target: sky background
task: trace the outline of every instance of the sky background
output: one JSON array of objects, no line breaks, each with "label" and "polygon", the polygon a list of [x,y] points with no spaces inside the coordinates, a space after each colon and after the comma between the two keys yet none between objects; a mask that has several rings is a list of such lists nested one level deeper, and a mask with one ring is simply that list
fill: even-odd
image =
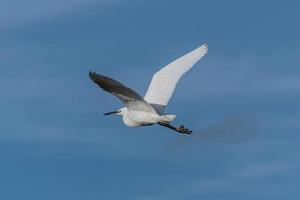
[{"label": "sky background", "polygon": [[[261,1],[257,0],[249,1],[152,0],[133,1],[129,0],[47,0],[7,1],[0,1],[0,159],[0,199],[11,200],[97,200],[101,199],[156,200],[202,199],[211,200],[238,199],[251,200],[256,199],[299,200],[300,106],[300,56],[300,5],[299,1]],[[191,136],[181,135],[161,127],[130,128],[123,125],[121,118],[116,116],[105,117],[101,114],[123,107],[121,103],[114,97],[102,91],[88,79],[88,71],[93,70],[112,77],[144,95],[153,73],[178,57],[199,46],[205,42],[209,44],[209,52],[181,81],[167,109],[168,114],[177,114],[175,125],[184,124],[196,132]]]}]

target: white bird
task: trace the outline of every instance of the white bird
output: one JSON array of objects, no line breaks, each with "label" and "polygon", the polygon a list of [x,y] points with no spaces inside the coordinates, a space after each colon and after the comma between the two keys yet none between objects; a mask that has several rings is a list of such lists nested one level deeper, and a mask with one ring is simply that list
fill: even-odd
[{"label": "white bird", "polygon": [[111,78],[92,72],[89,73],[90,78],[100,87],[118,98],[124,103],[125,107],[113,112],[105,113],[104,115],[116,114],[122,116],[124,124],[131,127],[149,126],[150,125],[158,124],[184,134],[190,134],[193,132],[182,125],[177,128],[169,124],[175,119],[176,115],[166,115],[164,111],[169,101],[180,78],[198,61],[208,52],[208,48],[207,44],[203,44],[203,45],[170,63],[154,74],[152,80],[145,96],[141,97],[138,93],[115,80]]}]

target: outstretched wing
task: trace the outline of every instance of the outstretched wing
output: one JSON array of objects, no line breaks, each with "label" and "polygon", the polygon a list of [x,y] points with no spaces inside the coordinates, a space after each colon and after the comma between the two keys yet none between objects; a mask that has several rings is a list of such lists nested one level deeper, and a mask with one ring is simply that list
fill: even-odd
[{"label": "outstretched wing", "polygon": [[164,109],[168,103],[180,78],[198,61],[208,52],[208,47],[206,43],[196,49],[181,57],[177,59],[160,70],[156,73],[154,75],[151,82],[146,94],[144,98],[148,103],[154,106],[159,113],[163,113]]},{"label": "outstretched wing", "polygon": [[93,82],[94,82],[100,87],[104,90],[110,93],[118,98],[123,102],[126,107],[132,110],[144,111],[149,112],[155,112],[154,110],[138,93],[131,89],[125,86],[119,82],[111,78],[89,71],[89,76]]}]

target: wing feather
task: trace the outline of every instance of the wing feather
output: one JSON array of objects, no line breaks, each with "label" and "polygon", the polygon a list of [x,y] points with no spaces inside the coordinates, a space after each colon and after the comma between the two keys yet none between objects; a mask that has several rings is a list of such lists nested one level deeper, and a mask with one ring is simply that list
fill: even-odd
[{"label": "wing feather", "polygon": [[161,69],[156,73],[154,75],[151,82],[146,94],[144,98],[149,104],[159,106],[163,109],[159,111],[161,114],[168,103],[173,93],[178,82],[183,75],[198,61],[208,52],[208,47],[206,43],[196,49],[181,57],[177,59]]},{"label": "wing feather", "polygon": [[154,110],[138,93],[131,89],[125,86],[119,82],[109,77],[104,76],[96,73],[94,72],[89,72],[89,76],[93,82],[95,82],[99,87],[115,96],[121,100],[128,109],[134,110],[150,112],[155,112]]}]

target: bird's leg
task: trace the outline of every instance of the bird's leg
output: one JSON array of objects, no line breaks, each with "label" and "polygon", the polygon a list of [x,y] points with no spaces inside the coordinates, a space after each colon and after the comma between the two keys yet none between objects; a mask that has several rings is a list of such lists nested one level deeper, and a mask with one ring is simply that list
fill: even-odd
[{"label": "bird's leg", "polygon": [[171,129],[177,132],[185,134],[191,134],[192,132],[192,131],[186,128],[182,125],[181,126],[177,128],[173,126],[168,123],[160,123],[162,122],[158,123],[160,125]]}]

